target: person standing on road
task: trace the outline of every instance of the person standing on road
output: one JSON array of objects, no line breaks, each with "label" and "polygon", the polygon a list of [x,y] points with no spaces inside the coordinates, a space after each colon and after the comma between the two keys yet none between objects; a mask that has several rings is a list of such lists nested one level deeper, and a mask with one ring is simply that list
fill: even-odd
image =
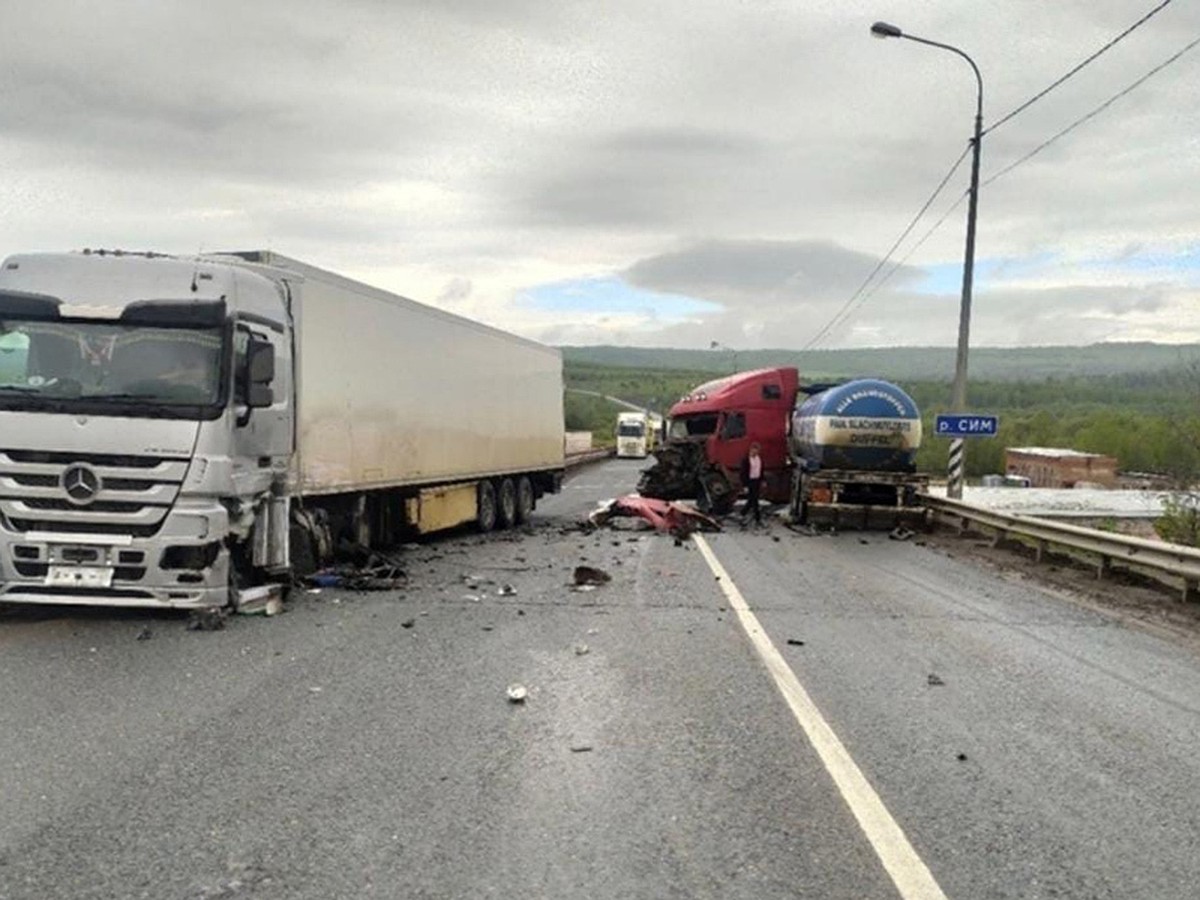
[{"label": "person standing on road", "polygon": [[760,454],[760,445],[756,443],[751,443],[748,454],[743,460],[741,465],[740,476],[742,483],[747,487],[747,497],[742,516],[743,524],[752,513],[755,525],[761,525],[761,514],[759,504],[759,499],[762,477],[762,460]]}]

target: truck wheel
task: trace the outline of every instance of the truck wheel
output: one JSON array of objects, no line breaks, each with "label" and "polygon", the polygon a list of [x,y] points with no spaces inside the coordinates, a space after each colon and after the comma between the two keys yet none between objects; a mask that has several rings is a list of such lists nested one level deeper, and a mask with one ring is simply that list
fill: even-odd
[{"label": "truck wheel", "polygon": [[497,520],[497,499],[495,489],[491,481],[484,480],[479,482],[477,490],[477,509],[476,528],[482,532],[490,532],[495,528]]},{"label": "truck wheel", "polygon": [[500,528],[507,529],[516,524],[517,518],[516,510],[517,496],[516,486],[511,478],[505,477],[499,482],[498,499],[498,524]]},{"label": "truck wheel", "polygon": [[528,521],[535,507],[534,489],[530,477],[523,475],[518,478],[516,485],[516,523],[522,524]]}]

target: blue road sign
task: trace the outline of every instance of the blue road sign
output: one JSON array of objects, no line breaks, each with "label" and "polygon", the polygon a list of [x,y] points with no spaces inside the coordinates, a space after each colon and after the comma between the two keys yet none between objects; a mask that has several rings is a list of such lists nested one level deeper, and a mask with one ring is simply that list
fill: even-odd
[{"label": "blue road sign", "polygon": [[943,437],[965,438],[970,437],[995,437],[998,430],[999,418],[995,416],[989,416],[962,414],[945,414],[935,416],[935,435]]}]

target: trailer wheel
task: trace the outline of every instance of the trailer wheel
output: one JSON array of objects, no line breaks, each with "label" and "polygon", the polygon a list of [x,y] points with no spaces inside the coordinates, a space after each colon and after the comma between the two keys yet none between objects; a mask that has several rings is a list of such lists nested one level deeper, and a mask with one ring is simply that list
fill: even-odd
[{"label": "trailer wheel", "polygon": [[497,499],[495,489],[492,483],[487,480],[479,481],[477,492],[477,509],[476,528],[482,532],[490,532],[495,528],[497,520]]},{"label": "trailer wheel", "polygon": [[500,528],[507,529],[512,527],[517,522],[517,489],[511,477],[505,477],[499,482],[498,499],[498,524]]},{"label": "trailer wheel", "polygon": [[522,524],[528,521],[535,507],[535,498],[533,484],[528,475],[523,475],[518,478],[516,485],[516,523]]}]

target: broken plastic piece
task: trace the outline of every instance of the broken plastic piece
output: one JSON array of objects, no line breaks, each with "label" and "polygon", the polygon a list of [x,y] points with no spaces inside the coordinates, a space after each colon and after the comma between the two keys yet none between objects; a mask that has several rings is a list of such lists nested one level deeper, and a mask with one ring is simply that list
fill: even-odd
[{"label": "broken plastic piece", "polygon": [[268,584],[244,589],[237,592],[236,605],[236,613],[243,615],[264,615],[271,616],[279,614],[283,609],[283,586],[279,584]]},{"label": "broken plastic piece", "polygon": [[508,699],[511,703],[524,703],[528,694],[527,688],[523,684],[516,683],[508,686],[506,692]]},{"label": "broken plastic piece", "polygon": [[589,515],[588,522],[594,526],[603,526],[616,517],[639,517],[651,524],[657,532],[673,534],[679,539],[697,530],[718,531],[722,528],[717,520],[702,513],[692,505],[683,502],[661,500],[632,494],[609,501]]}]

